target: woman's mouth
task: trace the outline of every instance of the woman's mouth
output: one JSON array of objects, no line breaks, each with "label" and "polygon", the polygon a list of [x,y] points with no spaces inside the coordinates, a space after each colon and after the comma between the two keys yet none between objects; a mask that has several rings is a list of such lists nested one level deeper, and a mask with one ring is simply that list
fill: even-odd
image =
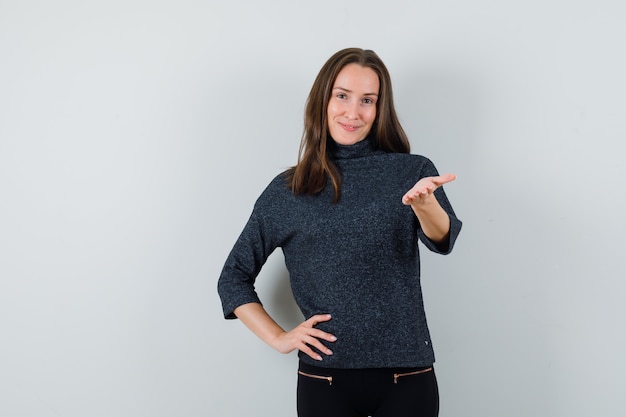
[{"label": "woman's mouth", "polygon": [[339,123],[342,127],[343,129],[347,131],[352,132],[360,128],[360,126],[354,125],[349,124]]}]

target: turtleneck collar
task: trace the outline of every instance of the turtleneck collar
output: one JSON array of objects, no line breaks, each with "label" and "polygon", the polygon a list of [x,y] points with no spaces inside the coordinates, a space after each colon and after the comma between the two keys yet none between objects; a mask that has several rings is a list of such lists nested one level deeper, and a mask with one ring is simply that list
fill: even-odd
[{"label": "turtleneck collar", "polygon": [[364,139],[352,145],[343,145],[336,142],[329,137],[329,147],[328,147],[332,159],[336,160],[357,158],[367,156],[376,153],[377,150],[374,138],[370,135]]}]

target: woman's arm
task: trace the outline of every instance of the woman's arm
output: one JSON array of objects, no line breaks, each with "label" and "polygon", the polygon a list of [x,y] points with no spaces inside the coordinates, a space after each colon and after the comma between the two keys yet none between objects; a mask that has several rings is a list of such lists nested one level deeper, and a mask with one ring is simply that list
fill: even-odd
[{"label": "woman's arm", "polygon": [[274,321],[260,303],[248,303],[235,308],[234,313],[250,330],[271,347],[280,352],[285,354],[297,349],[314,359],[320,361],[322,360],[322,356],[311,348],[314,347],[321,352],[327,355],[332,355],[332,351],[323,344],[321,340],[332,342],[336,340],[335,336],[315,328],[315,324],[331,320],[331,316],[327,314],[315,315],[308,319],[292,330],[288,332],[283,329]]},{"label": "woman's arm", "polygon": [[440,176],[422,178],[403,196],[402,201],[405,205],[410,205],[418,219],[425,235],[434,242],[439,243],[444,241],[448,236],[450,229],[450,220],[448,215],[444,209],[443,209],[434,195],[434,191],[441,186],[456,179],[455,174],[447,174]]}]

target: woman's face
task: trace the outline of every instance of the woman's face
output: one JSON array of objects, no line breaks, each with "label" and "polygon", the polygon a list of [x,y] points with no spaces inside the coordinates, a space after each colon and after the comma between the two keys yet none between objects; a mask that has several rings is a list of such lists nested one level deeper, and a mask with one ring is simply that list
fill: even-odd
[{"label": "woman's face", "polygon": [[376,110],[380,84],[378,76],[372,69],[356,64],[347,64],[339,73],[334,83],[327,110],[327,114],[330,136],[338,143],[344,145],[351,145],[364,139],[369,133],[376,118]]}]

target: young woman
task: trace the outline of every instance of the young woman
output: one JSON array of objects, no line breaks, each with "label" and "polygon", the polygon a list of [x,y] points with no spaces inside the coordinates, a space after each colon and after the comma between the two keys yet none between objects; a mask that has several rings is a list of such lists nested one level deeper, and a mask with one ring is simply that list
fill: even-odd
[{"label": "young woman", "polygon": [[[399,122],[394,108],[390,76],[384,64],[373,51],[351,48],[337,52],[325,63],[314,82],[306,104],[304,132],[297,165],[276,177],[258,198],[249,220],[227,259],[219,280],[218,288],[226,319],[238,318],[260,338],[281,353],[299,350],[297,404],[299,417],[394,417],[437,416],[439,405],[437,384],[433,368],[434,354],[425,316],[420,283],[419,239],[430,251],[446,254],[451,251],[461,227],[441,186],[455,179],[453,174],[439,175],[432,162],[425,157],[411,154],[408,140]],[[306,320],[294,329],[285,332],[265,311],[254,289],[255,279],[267,258],[278,247],[282,247],[294,297]]]}]

